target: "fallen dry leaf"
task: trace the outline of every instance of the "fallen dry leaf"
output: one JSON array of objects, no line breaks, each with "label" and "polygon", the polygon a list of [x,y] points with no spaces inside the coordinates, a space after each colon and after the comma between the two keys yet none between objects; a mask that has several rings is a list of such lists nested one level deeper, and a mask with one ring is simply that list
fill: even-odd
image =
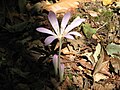
[{"label": "fallen dry leaf", "polygon": [[94,82],[92,90],[104,90],[104,88],[101,84],[95,83]]},{"label": "fallen dry leaf", "polygon": [[45,9],[48,11],[53,11],[55,13],[62,13],[63,12],[64,13],[68,11],[71,11],[72,8],[72,10],[78,8],[79,3],[84,2],[90,2],[93,0],[62,0],[58,2],[57,3],[46,6]]},{"label": "fallen dry leaf", "polygon": [[82,55],[82,56],[86,56],[90,62],[94,65],[95,61],[94,56],[93,58],[93,53],[92,52],[88,52],[83,54]]},{"label": "fallen dry leaf", "polygon": [[73,78],[73,84],[77,85],[78,83],[77,79],[74,75],[72,78]]},{"label": "fallen dry leaf", "polygon": [[88,69],[93,70],[93,66],[89,61],[88,63],[85,59],[81,59],[80,62],[81,65]]},{"label": "fallen dry leaf", "polygon": [[70,52],[67,47],[64,48],[60,51],[64,54],[70,54]]},{"label": "fallen dry leaf", "polygon": [[101,68],[100,73],[110,76],[111,75],[109,71],[109,60],[102,63],[102,70]]},{"label": "fallen dry leaf", "polygon": [[119,74],[120,68],[120,59],[116,58],[111,58],[110,62],[111,62],[112,65],[115,70],[115,72]]},{"label": "fallen dry leaf", "polygon": [[106,83],[105,86],[105,90],[113,90],[115,87],[115,85],[110,83]]},{"label": "fallen dry leaf", "polygon": [[[104,6],[112,4],[114,2],[119,3],[120,1],[120,0],[103,0],[103,5],[106,5]],[[116,6],[117,6],[117,5],[116,4]]]},{"label": "fallen dry leaf", "polygon": [[98,12],[92,11],[93,10],[89,10],[87,11],[89,15],[93,17],[97,17],[98,16]]},{"label": "fallen dry leaf", "polygon": [[77,78],[79,87],[82,88],[83,88],[83,83],[84,85],[83,78],[84,77],[80,76],[75,77]]},{"label": "fallen dry leaf", "polygon": [[93,55],[93,56],[95,60],[96,63],[98,61],[98,57],[101,51],[101,46],[99,42],[96,47],[96,49]]},{"label": "fallen dry leaf", "polygon": [[93,76],[93,78],[95,74],[99,72],[102,68],[103,66],[102,65],[104,58],[104,50],[102,49],[101,51],[100,58],[97,62],[94,68]]},{"label": "fallen dry leaf", "polygon": [[108,79],[106,78],[110,78],[109,77],[101,73],[96,73],[94,76],[94,81],[99,82],[97,81]]},{"label": "fallen dry leaf", "polygon": [[103,5],[107,5],[112,4],[114,0],[103,0]]},{"label": "fallen dry leaf", "polygon": [[103,85],[98,83],[94,83],[92,89],[93,90],[115,90],[113,89],[117,90],[115,88],[115,85],[111,83],[107,83]]},{"label": "fallen dry leaf", "polygon": [[66,90],[68,87],[69,86],[73,85],[72,84],[72,82],[68,76],[67,76],[65,80],[62,84],[62,85],[58,87],[58,90]]}]

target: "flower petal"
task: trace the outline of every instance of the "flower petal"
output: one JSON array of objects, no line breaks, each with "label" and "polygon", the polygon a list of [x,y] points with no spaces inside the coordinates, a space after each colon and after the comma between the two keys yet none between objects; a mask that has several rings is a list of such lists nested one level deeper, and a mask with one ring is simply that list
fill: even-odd
[{"label": "flower petal", "polygon": [[79,33],[75,31],[70,32],[67,34],[70,34],[82,37],[83,36]]},{"label": "flower petal", "polygon": [[81,23],[85,21],[85,19],[80,19],[80,17],[76,17],[78,18],[75,18],[71,24],[69,25],[68,26],[65,30],[66,33],[70,31],[81,24]]},{"label": "flower petal", "polygon": [[49,20],[51,24],[54,29],[56,34],[60,33],[59,32],[59,26],[57,18],[54,12],[50,11],[48,17]]},{"label": "flower petal", "polygon": [[63,37],[65,37],[69,39],[74,39],[74,37],[72,35],[68,34]]},{"label": "flower petal", "polygon": [[73,21],[71,24],[76,24],[76,22],[80,22],[77,24],[80,25],[83,21],[84,23],[85,19],[81,19],[78,15]]},{"label": "flower petal", "polygon": [[62,20],[61,25],[61,33],[63,33],[65,28],[66,28],[66,24],[67,25],[69,20],[71,16],[70,12],[69,12],[65,14]]},{"label": "flower petal", "polygon": [[56,38],[55,36],[49,36],[45,39],[44,43],[45,41],[45,45],[48,45],[53,42]]},{"label": "flower petal", "polygon": [[35,29],[40,32],[50,34],[55,36],[57,35],[50,30],[42,27]]}]

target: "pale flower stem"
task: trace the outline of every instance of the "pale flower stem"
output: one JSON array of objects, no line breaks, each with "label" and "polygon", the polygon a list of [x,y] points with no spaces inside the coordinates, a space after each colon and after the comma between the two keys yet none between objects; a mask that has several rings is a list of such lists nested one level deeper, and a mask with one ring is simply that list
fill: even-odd
[{"label": "pale flower stem", "polygon": [[58,62],[58,66],[59,68],[61,63],[60,58],[61,54],[62,42],[62,38],[60,38],[59,41],[60,44],[59,49]]},{"label": "pale flower stem", "polygon": [[60,83],[62,81],[61,74],[61,69],[60,71],[61,67],[60,64],[61,66],[61,59],[60,58],[61,54],[62,42],[62,38],[60,38],[59,41],[60,44],[59,49],[58,62],[58,66],[60,78]]}]

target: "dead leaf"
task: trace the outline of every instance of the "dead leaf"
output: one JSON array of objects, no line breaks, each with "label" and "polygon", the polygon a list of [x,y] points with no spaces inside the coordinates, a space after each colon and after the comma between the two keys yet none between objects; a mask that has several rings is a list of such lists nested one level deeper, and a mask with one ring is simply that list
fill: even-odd
[{"label": "dead leaf", "polygon": [[96,63],[98,61],[98,57],[101,51],[101,46],[99,42],[96,47],[96,49],[93,55],[93,56],[95,60]]},{"label": "dead leaf", "polygon": [[64,48],[60,51],[64,54],[77,54],[78,52],[72,48],[74,47],[72,46],[68,44],[67,43],[67,47]]},{"label": "dead leaf", "polygon": [[77,85],[78,83],[77,79],[74,75],[73,77],[73,84]]},{"label": "dead leaf", "polygon": [[106,5],[104,6],[112,4],[114,0],[103,0],[103,5]]},{"label": "dead leaf", "polygon": [[110,83],[106,83],[105,86],[105,90],[112,90],[116,88],[115,85],[115,84]]},{"label": "dead leaf", "polygon": [[55,50],[57,50],[58,49],[60,45],[58,41],[54,49]]},{"label": "dead leaf", "polygon": [[101,84],[95,83],[94,84],[92,90],[105,90],[105,89]]},{"label": "dead leaf", "polygon": [[46,9],[48,11],[53,11],[55,13],[59,13],[63,12],[64,13],[71,10],[72,8],[72,10],[78,8],[79,2],[81,3],[82,2],[90,2],[93,0],[60,0],[60,1],[54,4],[52,4],[48,6],[47,6],[43,9]]},{"label": "dead leaf", "polygon": [[78,81],[78,84],[80,88],[83,88],[83,83],[84,85],[83,78],[83,77],[79,75],[79,76],[76,77]]},{"label": "dead leaf", "polygon": [[70,54],[70,52],[67,47],[64,48],[60,51],[64,54]]},{"label": "dead leaf", "polygon": [[98,15],[98,13],[94,11],[90,10],[87,11],[89,15],[93,17],[97,17]]},{"label": "dead leaf", "polygon": [[67,90],[68,86],[71,86],[72,84],[72,82],[68,76],[67,76],[65,80],[62,84],[63,85],[59,86],[57,90]]},{"label": "dead leaf", "polygon": [[94,69],[93,76],[94,78],[94,75],[100,71],[102,67],[102,65],[104,58],[104,50],[102,49],[101,51],[100,58],[97,62]]},{"label": "dead leaf", "polygon": [[93,70],[93,65],[89,62],[85,61],[87,60],[81,59],[80,62],[81,65],[88,69]]},{"label": "dead leaf", "polygon": [[41,1],[43,2],[39,2],[35,4],[32,6],[28,4],[27,3],[26,7],[28,11],[33,10],[33,12],[37,12],[37,13],[41,11],[46,7],[50,5],[52,5],[47,1]]},{"label": "dead leaf", "polygon": [[83,54],[82,55],[82,56],[86,56],[91,63],[94,64],[95,62],[93,55],[92,57],[93,53],[92,52],[88,52]]},{"label": "dead leaf", "polygon": [[111,58],[111,60],[110,61],[112,65],[115,70],[115,71],[117,74],[120,70],[120,59],[116,58]]},{"label": "dead leaf", "polygon": [[100,73],[110,76],[111,75],[109,71],[109,60],[106,61],[102,63],[102,67],[100,71]]},{"label": "dead leaf", "polygon": [[109,78],[109,77],[101,73],[96,73],[94,76],[94,81],[99,82],[97,81],[103,80]]},{"label": "dead leaf", "polygon": [[60,83],[61,82],[57,82],[57,80],[53,78],[51,78],[51,82],[55,88],[56,89],[58,90],[59,87],[58,87]]},{"label": "dead leaf", "polygon": [[[100,58],[97,62],[94,68],[93,77],[95,82],[96,80],[97,82],[102,79],[107,79],[108,77],[110,75],[111,75],[109,72],[109,68],[108,70],[109,66],[109,63],[108,65],[109,61],[110,60],[104,61],[104,56],[105,58],[104,54],[105,56],[104,52],[103,48],[102,48],[100,56]],[[109,75],[107,76],[106,75],[107,75]],[[105,75],[104,75],[104,74],[105,74]]]}]

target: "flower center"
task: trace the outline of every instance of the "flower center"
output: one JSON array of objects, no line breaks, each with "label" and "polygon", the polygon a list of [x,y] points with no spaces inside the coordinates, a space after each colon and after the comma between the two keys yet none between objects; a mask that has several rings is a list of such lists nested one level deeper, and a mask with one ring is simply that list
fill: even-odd
[{"label": "flower center", "polygon": [[60,39],[64,36],[61,34],[59,34],[58,37]]}]

